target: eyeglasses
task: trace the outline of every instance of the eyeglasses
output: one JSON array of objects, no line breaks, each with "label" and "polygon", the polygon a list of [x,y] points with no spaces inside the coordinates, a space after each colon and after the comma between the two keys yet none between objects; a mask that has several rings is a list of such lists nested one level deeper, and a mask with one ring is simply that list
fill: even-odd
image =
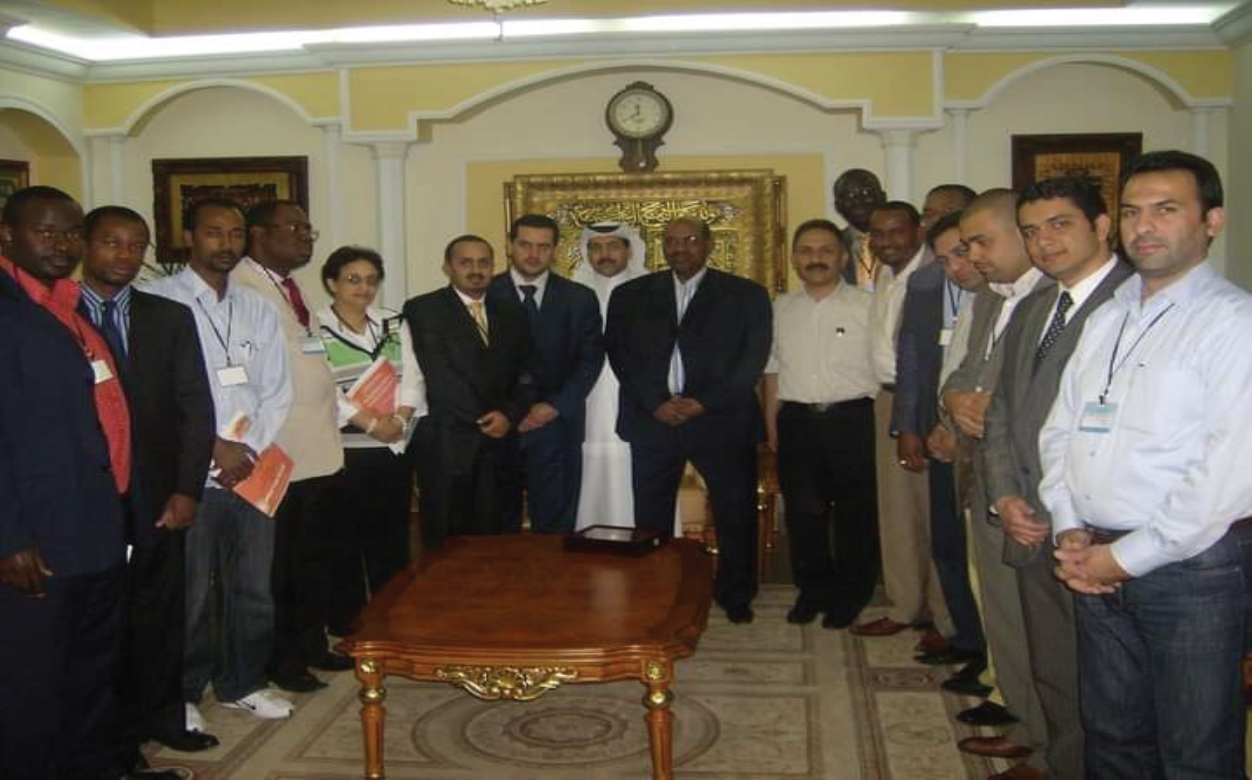
[{"label": "eyeglasses", "polygon": [[381,278],[375,275],[364,276],[353,273],[341,278],[341,281],[354,286],[363,284],[372,287],[377,287],[381,282]]},{"label": "eyeglasses", "polygon": [[662,240],[663,245],[668,246],[676,245],[691,246],[704,241],[703,236],[696,234],[690,234],[681,236],[664,236]]},{"label": "eyeglasses", "polygon": [[306,237],[311,240],[315,241],[320,237],[320,232],[314,229],[312,225],[305,223],[287,223],[283,224],[267,224],[266,227],[275,231]]}]

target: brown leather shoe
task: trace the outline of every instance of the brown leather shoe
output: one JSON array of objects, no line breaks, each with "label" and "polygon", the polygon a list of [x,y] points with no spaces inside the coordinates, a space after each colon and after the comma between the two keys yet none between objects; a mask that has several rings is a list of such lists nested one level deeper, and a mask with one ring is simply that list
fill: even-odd
[{"label": "brown leather shoe", "polygon": [[861,636],[878,637],[891,636],[909,628],[909,624],[899,623],[887,617],[883,617],[873,621],[856,625],[850,629],[851,633]]},{"label": "brown leather shoe", "polygon": [[924,630],[920,639],[914,648],[918,653],[930,655],[936,655],[947,652],[951,650],[951,646],[947,639],[934,628],[931,627]]},{"label": "brown leather shoe", "polygon": [[1044,780],[1046,776],[1043,772],[1026,764],[1018,764],[1003,772],[990,776],[987,780]]},{"label": "brown leather shoe", "polygon": [[962,739],[957,743],[958,749],[964,752],[985,757],[1009,759],[1017,759],[1026,757],[1032,752],[1031,748],[1016,743],[1003,736],[985,737],[979,736]]}]

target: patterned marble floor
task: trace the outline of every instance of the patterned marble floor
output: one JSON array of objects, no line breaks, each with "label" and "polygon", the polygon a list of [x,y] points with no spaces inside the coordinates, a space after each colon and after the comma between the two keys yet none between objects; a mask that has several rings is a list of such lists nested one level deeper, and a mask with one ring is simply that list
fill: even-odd
[{"label": "patterned marble floor", "polygon": [[[695,656],[677,664],[675,751],[676,777],[706,780],[962,780],[986,777],[1008,765],[965,756],[954,747],[958,739],[978,732],[953,721],[952,714],[974,702],[940,692],[938,684],[948,670],[923,667],[912,661],[913,632],[869,641],[814,625],[798,628],[784,622],[795,591],[786,586],[766,586],[756,603],[757,620],[748,626],[731,626],[716,609]],[[388,678],[386,756],[388,777],[403,780],[589,780],[650,777],[641,685],[632,682],[564,687],[532,703],[482,702],[447,686]],[[340,673],[319,693],[296,697],[297,713],[287,722],[260,722],[243,713],[208,703],[203,711],[223,745],[207,753],[191,755],[164,750],[153,755],[153,764],[187,768],[185,775],[203,780],[324,780],[362,776],[361,745],[356,683],[351,673]]]}]

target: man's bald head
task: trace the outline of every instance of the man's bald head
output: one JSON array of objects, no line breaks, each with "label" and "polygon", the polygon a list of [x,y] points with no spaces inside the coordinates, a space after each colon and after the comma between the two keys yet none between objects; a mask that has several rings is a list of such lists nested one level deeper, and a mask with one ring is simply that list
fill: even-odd
[{"label": "man's bald head", "polygon": [[1017,194],[1010,189],[996,188],[983,192],[962,211],[960,221],[961,237],[968,250],[968,258],[989,282],[1012,283],[1030,268],[1029,257],[1016,220],[1016,208]]}]

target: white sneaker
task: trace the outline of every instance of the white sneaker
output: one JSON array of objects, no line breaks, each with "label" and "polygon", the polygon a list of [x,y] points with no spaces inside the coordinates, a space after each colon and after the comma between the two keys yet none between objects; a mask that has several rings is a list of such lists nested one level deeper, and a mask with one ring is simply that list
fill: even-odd
[{"label": "white sneaker", "polygon": [[189,702],[185,704],[185,726],[188,731],[203,733],[208,733],[207,724],[197,705]]},{"label": "white sneaker", "polygon": [[248,711],[254,716],[261,719],[284,719],[290,716],[294,708],[293,703],[270,689],[260,689],[236,701],[221,703],[224,707]]}]

